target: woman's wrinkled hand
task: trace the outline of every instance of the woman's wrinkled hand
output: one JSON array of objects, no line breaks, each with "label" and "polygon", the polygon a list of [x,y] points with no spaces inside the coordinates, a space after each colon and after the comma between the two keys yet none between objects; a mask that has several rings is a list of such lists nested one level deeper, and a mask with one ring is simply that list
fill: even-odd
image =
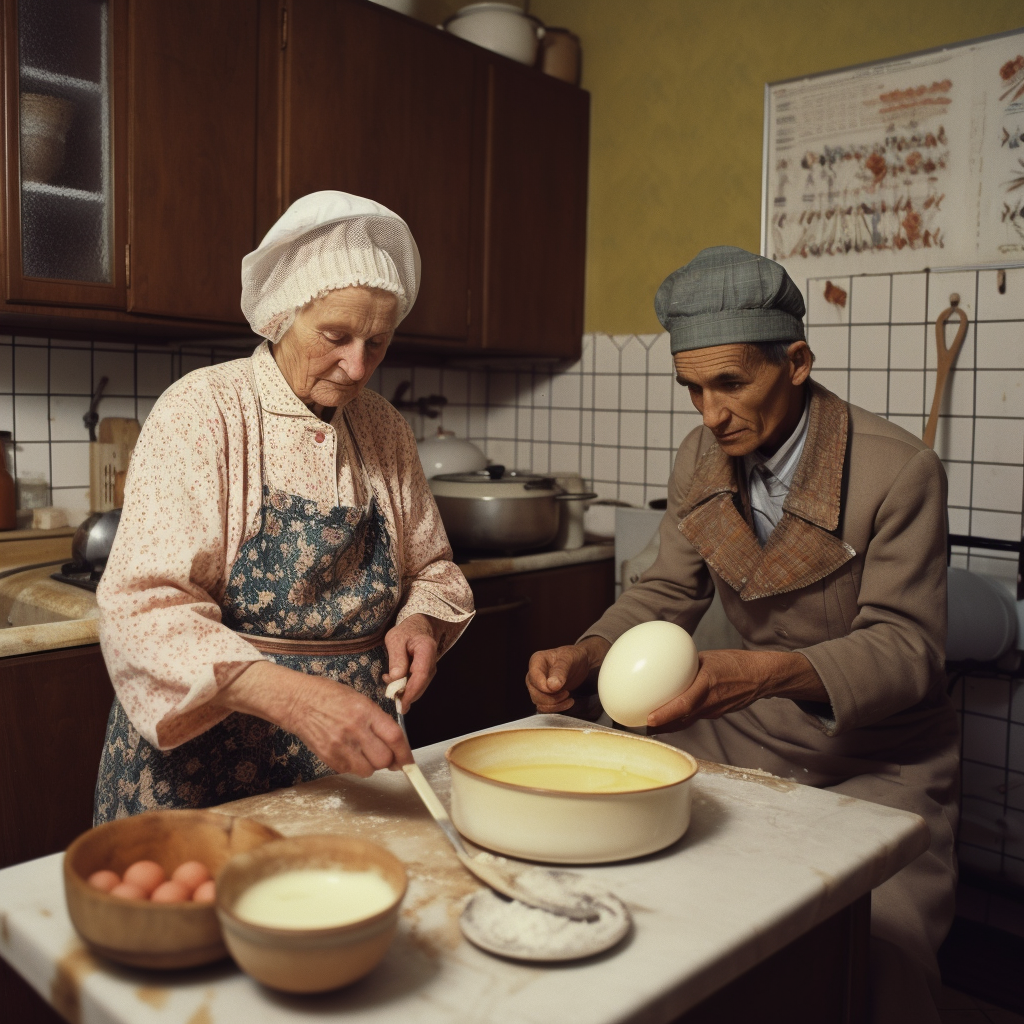
[{"label": "woman's wrinkled hand", "polygon": [[700,719],[717,719],[728,713],[740,710],[765,697],[783,697],[828,703],[830,698],[815,670],[804,656],[797,652],[778,652],[735,650],[710,650],[701,653],[698,674],[686,691],[653,712],[648,718],[648,726],[657,731],[678,731]]},{"label": "woman's wrinkled hand", "polygon": [[211,700],[211,704],[263,718],[294,734],[330,768],[339,773],[350,773],[366,778],[378,769],[397,769],[413,760],[409,745],[398,724],[371,700],[347,685],[328,679],[298,672],[262,659],[253,663]]},{"label": "woman's wrinkled hand", "polygon": [[388,652],[389,670],[381,677],[386,684],[404,677],[408,679],[401,699],[404,710],[421,697],[436,673],[437,659],[437,640],[429,618],[425,615],[416,613],[407,617],[386,633],[385,644]]},{"label": "woman's wrinkled hand", "polygon": [[592,669],[601,663],[611,644],[599,637],[587,637],[580,643],[536,652],[531,656],[526,682],[531,699],[540,714],[556,713],[572,707],[574,703],[571,692],[583,683]]},{"label": "woman's wrinkled hand", "polygon": [[308,675],[309,683],[296,696],[289,728],[329,767],[340,773],[350,773],[366,778],[379,769],[395,769],[413,760],[409,744],[397,723],[370,699],[346,685]]}]

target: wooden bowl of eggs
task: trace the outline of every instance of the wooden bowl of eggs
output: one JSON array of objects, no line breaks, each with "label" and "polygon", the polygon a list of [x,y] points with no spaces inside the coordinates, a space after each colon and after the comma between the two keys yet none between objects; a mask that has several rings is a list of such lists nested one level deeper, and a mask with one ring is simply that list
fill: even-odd
[{"label": "wooden bowl of eggs", "polygon": [[205,810],[155,811],[102,824],[79,836],[66,850],[63,867],[67,907],[74,927],[92,951],[125,965],[154,969],[177,969],[215,962],[227,956],[214,904],[214,876],[234,856],[280,838],[280,833],[253,820]]},{"label": "wooden bowl of eggs", "polygon": [[336,835],[304,835],[272,842],[232,860],[217,878],[217,910],[228,949],[241,969],[268,987],[291,993],[325,992],[354,982],[372,970],[385,955],[397,931],[400,905],[406,892],[407,877],[403,864],[383,847],[359,838]]}]

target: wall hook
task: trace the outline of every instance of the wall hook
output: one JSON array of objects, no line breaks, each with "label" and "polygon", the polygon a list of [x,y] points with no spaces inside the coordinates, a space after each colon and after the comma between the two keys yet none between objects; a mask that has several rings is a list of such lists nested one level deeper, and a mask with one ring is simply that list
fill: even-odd
[{"label": "wall hook", "polygon": [[997,272],[997,289],[1000,295],[1004,295],[1006,292],[1006,271],[1002,269]]}]

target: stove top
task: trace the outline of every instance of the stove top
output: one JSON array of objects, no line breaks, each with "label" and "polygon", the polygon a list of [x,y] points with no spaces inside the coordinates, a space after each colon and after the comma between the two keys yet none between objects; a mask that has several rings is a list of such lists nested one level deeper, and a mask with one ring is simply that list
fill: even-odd
[{"label": "stove top", "polygon": [[90,591],[95,592],[103,570],[94,571],[80,567],[74,563],[64,563],[59,572],[52,573],[50,578],[57,581],[67,583]]}]

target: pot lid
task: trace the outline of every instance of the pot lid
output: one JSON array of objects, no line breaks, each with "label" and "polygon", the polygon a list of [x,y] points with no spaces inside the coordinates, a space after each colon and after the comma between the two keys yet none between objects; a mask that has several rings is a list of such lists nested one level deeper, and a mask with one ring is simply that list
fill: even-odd
[{"label": "pot lid", "polygon": [[530,489],[550,489],[556,485],[552,478],[536,474],[514,470],[508,470],[502,465],[491,465],[481,470],[465,473],[440,474],[432,478],[433,480],[458,483],[478,484],[485,483],[526,485]]}]

